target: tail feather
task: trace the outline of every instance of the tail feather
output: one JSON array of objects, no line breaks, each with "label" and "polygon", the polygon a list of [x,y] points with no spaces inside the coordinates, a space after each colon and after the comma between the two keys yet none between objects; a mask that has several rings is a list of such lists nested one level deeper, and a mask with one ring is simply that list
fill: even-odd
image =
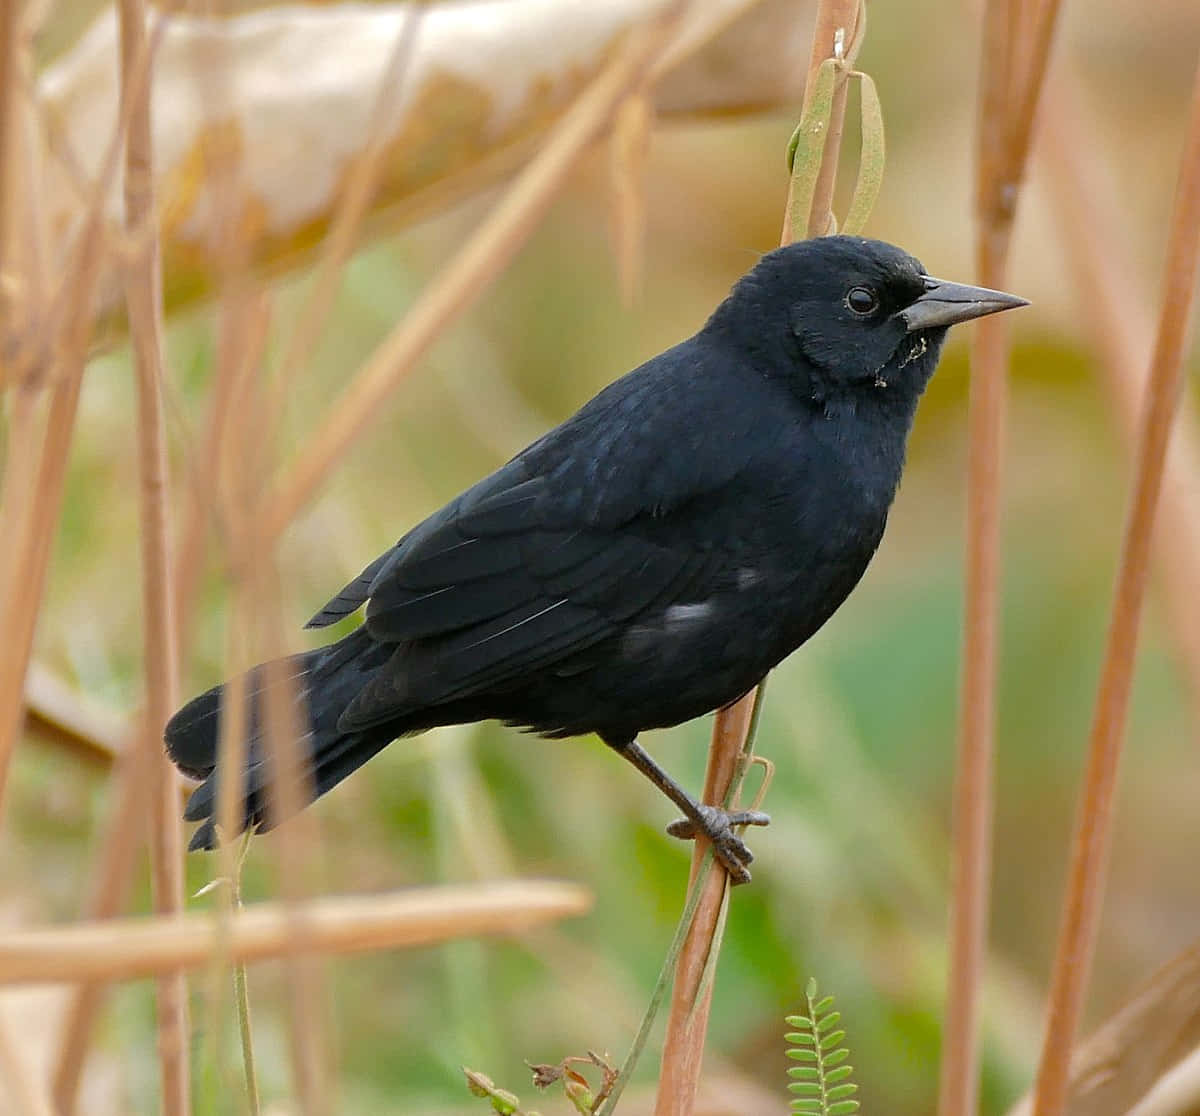
[{"label": "tail feather", "polygon": [[[271,801],[272,765],[264,735],[264,713],[267,682],[286,678],[309,730],[298,742],[303,751],[302,783],[309,801],[323,794],[380,751],[404,728],[385,724],[368,730],[341,733],[336,726],[341,712],[393,650],[374,641],[361,628],[333,645],[286,659],[285,671],[256,667],[246,675],[247,743],[242,828],[266,829],[279,821]],[[183,773],[203,781],[186,804],[185,819],[203,822],[192,838],[189,848],[213,848],[216,843],[219,744],[224,686],[218,686],[190,701],[170,720],[163,735],[169,757]]]}]

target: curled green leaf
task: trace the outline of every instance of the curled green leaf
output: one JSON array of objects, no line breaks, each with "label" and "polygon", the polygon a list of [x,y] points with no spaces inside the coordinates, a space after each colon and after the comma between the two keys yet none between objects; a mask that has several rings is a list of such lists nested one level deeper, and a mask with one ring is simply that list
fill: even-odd
[{"label": "curled green leaf", "polygon": [[858,172],[850,204],[843,225],[843,232],[859,236],[865,226],[880,191],[885,161],[885,141],[882,108],[875,84],[869,75],[856,72],[860,87],[861,143]]},{"label": "curled green leaf", "polygon": [[831,58],[824,61],[819,68],[803,114],[788,146],[789,167],[791,174],[787,215],[787,222],[792,240],[804,239],[808,234],[808,222],[831,119],[837,63]]}]

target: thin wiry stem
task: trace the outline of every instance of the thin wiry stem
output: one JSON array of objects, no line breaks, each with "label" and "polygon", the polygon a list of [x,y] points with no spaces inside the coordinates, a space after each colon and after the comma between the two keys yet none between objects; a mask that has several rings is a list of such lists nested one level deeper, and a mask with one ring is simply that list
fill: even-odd
[{"label": "thin wiry stem", "polygon": [[[114,917],[125,908],[132,887],[134,867],[143,841],[147,783],[140,755],[132,749],[115,767],[110,777],[110,814],[98,847],[98,861],[92,870],[92,887],[83,911],[84,919],[104,919]],[[75,1111],[80,1084],[93,1029],[103,1003],[106,984],[95,982],[80,985],[74,992],[66,1011],[52,1077],[53,1098],[60,1116],[70,1116]]]},{"label": "thin wiry stem", "polygon": [[150,61],[164,25],[162,18],[128,69],[128,95],[90,195],[51,312],[48,329],[53,338],[56,358],[50,370],[52,384],[49,407],[40,441],[38,436],[35,385],[18,384],[0,515],[0,535],[6,542],[0,553],[0,628],[6,633],[5,654],[0,655],[0,801],[1,805],[11,759],[24,719],[23,695],[27,668],[44,588],[54,529],[59,519],[70,444],[93,321],[93,299],[104,255],[103,203],[116,171],[133,101],[147,83]]},{"label": "thin wiry stem", "polygon": [[[712,994],[709,976],[722,929],[729,879],[724,871],[711,871],[705,880],[676,967],[654,1116],[691,1116],[698,1090]],[[711,805],[724,802],[732,788],[760,706],[761,686],[716,714],[702,799]],[[823,0],[819,6],[807,85],[811,91],[819,67],[840,48],[843,52],[856,40],[861,7],[858,0]],[[842,74],[820,167],[809,220],[809,234],[823,233],[831,227],[830,205],[840,149],[841,125],[845,109],[845,80]],[[708,849],[707,842],[697,839],[691,867],[691,884],[695,883]],[[788,197],[781,241],[786,244],[791,236]]]},{"label": "thin wiry stem", "polygon": [[277,425],[283,413],[287,395],[314,349],[329,315],[343,270],[356,244],[385,169],[388,152],[386,124],[395,113],[408,71],[415,53],[426,3],[410,5],[385,67],[372,110],[366,146],[350,174],[343,197],[333,217],[313,282],[277,370],[273,397],[266,411],[267,422]]},{"label": "thin wiry stem", "polygon": [[[1001,453],[1006,405],[1007,325],[1001,316],[977,323],[971,365],[967,483],[968,492],[963,671],[954,795],[948,989],[939,1089],[938,1116],[969,1116],[977,1109],[979,995],[986,944],[992,803],[999,561]],[[995,0],[985,8],[979,126],[978,201],[981,221],[977,266],[981,284],[1002,288],[1012,210],[1005,190],[1004,125],[1011,95],[1012,71],[1013,5]]]},{"label": "thin wiry stem", "polygon": [[1035,1091],[1034,1116],[1059,1116],[1064,1110],[1068,1085],[1070,1052],[1077,1030],[1095,946],[1111,832],[1113,792],[1125,730],[1139,628],[1149,568],[1154,520],[1164,471],[1168,441],[1184,381],[1183,359],[1200,253],[1200,71],[1198,67],[1191,114],[1181,162],[1174,212],[1168,230],[1162,306],[1146,392],[1146,400],[1134,481],[1090,741],[1088,762],[1073,842],[1069,879],[1052,978],[1047,1027]]},{"label": "thin wiry stem", "polygon": [[[177,703],[177,654],[172,617],[171,567],[168,538],[168,487],[162,389],[164,379],[161,258],[154,211],[149,84],[144,85],[135,101],[128,90],[136,58],[146,47],[146,13],[144,0],[122,0],[119,6],[122,89],[130,114],[126,151],[124,192],[126,229],[138,239],[142,253],[126,268],[125,287],[137,383],[143,609],[146,704],[143,728],[143,757],[150,786],[152,890],[156,912],[169,915],[183,910],[182,834],[175,777],[161,743],[162,729]],[[188,1055],[187,986],[182,972],[161,976],[158,985],[158,1033],[163,1112],[168,1116],[186,1116],[190,1109],[190,1081]]]},{"label": "thin wiry stem", "polygon": [[[1128,243],[1121,236],[1125,215],[1112,183],[1110,163],[1094,140],[1095,124],[1081,106],[1077,83],[1064,79],[1052,83],[1046,106],[1045,137],[1038,154],[1046,170],[1050,198],[1072,270],[1078,310],[1094,340],[1095,353],[1107,377],[1111,405],[1132,454],[1136,445],[1146,376],[1145,357],[1152,350],[1154,331],[1153,312]],[[1196,477],[1200,475],[1200,421],[1194,399],[1184,398],[1168,456],[1161,497],[1163,523],[1171,525],[1157,534],[1156,542],[1167,606],[1163,613],[1188,680],[1196,724],[1200,724],[1200,603],[1195,590],[1200,581],[1200,506],[1194,498]],[[1095,236],[1095,229],[1109,230],[1104,238]]]},{"label": "thin wiry stem", "polygon": [[[986,945],[990,872],[998,644],[1003,455],[1007,407],[1008,323],[1001,315],[978,322],[972,354],[969,410],[968,489],[963,671],[954,798],[949,978],[938,1108],[940,1116],[970,1116],[978,1106],[979,996]],[[992,0],[985,8],[982,52],[977,192],[979,227],[977,266],[980,283],[997,289],[1005,286],[1009,248],[1036,109],[1039,102],[1057,13],[1057,0]]]},{"label": "thin wiry stem", "polygon": [[[687,906],[692,910],[689,927],[676,963],[670,1010],[666,1027],[654,1116],[690,1116],[698,1089],[712,993],[711,985],[700,988],[717,933],[729,877],[723,869],[712,868],[700,884],[697,898]],[[717,805],[724,801],[738,771],[741,753],[753,723],[757,689],[718,714],[711,742],[702,801]],[[688,885],[694,888],[709,859],[709,842],[697,838]]]},{"label": "thin wiry stem", "polygon": [[[848,97],[848,75],[840,70],[835,76],[832,108],[821,167],[817,179],[808,221],[809,236],[825,235],[833,230],[832,206]],[[859,20],[865,10],[859,0],[824,0],[818,7],[809,70],[811,76],[826,59],[832,56],[840,33],[843,52],[860,37]]]},{"label": "thin wiry stem", "polygon": [[384,400],[447,327],[495,279],[537,225],[582,153],[608,122],[628,92],[637,87],[657,56],[666,48],[685,4],[677,0],[662,10],[649,25],[637,29],[566,113],[534,160],[520,174],[484,224],[443,269],[403,319],[368,360],[332,410],[324,425],[307,440],[304,455],[291,467],[263,511],[263,535],[268,542],[279,537],[378,413]]}]

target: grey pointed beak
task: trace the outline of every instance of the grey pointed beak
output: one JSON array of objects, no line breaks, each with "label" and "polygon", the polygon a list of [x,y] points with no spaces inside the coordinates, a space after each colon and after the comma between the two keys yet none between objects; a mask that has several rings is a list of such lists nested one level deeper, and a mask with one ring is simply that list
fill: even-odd
[{"label": "grey pointed beak", "polygon": [[1028,305],[1028,300],[1004,292],[941,280],[925,276],[926,292],[898,315],[906,324],[908,332],[951,325],[1006,310]]}]

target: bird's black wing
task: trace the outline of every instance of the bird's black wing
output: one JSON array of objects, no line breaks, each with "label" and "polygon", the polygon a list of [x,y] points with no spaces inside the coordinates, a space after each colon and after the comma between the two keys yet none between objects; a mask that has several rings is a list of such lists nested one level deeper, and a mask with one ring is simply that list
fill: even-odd
[{"label": "bird's black wing", "polygon": [[[317,618],[367,599],[366,627],[373,639],[398,645],[392,660],[353,701],[339,722],[344,730],[361,729],[425,707],[499,688],[621,632],[639,614],[691,599],[719,563],[720,532],[695,531],[696,507],[737,475],[744,461],[736,452],[717,456],[719,464],[700,476],[687,468],[693,439],[708,436],[662,379],[634,374],[601,395],[567,423],[422,523],[343,591]],[[687,520],[686,531],[671,530],[678,520]]]}]

